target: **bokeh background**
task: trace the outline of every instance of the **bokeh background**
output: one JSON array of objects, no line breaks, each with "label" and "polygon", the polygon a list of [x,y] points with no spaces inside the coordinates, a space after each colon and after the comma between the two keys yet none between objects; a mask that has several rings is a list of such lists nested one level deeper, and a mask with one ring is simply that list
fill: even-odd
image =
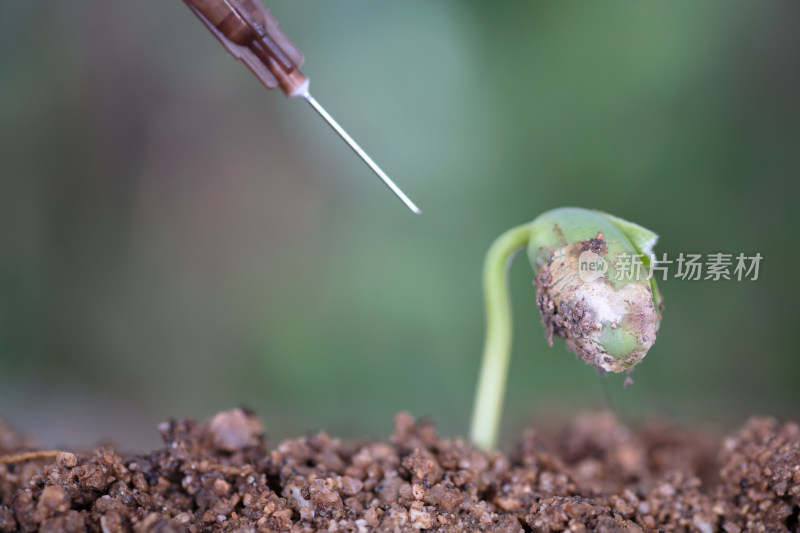
[{"label": "bokeh background", "polygon": [[753,414],[800,417],[798,326],[798,175],[800,171],[800,3],[773,0],[511,2],[322,0],[268,2],[287,34],[305,54],[313,94],[426,212],[422,217],[411,216],[303,102],[265,91],[243,66],[232,60],[180,1],[3,0],[0,14],[0,417],[33,435],[45,446],[89,445],[106,437],[132,448],[159,444],[155,424],[169,417],[204,417],[242,403],[259,412],[273,441],[320,428],[342,437],[385,437],[398,410],[434,417],[445,435],[466,434],[483,337],[480,271],[484,253],[496,235],[553,207],[572,205],[602,209],[660,232],[659,253],[760,253],[763,257],[758,281],[666,281],[661,284],[666,306],[660,339],[634,374],[635,387],[622,389],[622,376],[600,377],[566,350],[561,340],[548,350],[537,314],[530,267],[520,260],[512,268],[515,343],[503,430],[508,442],[530,423],[614,404],[623,419],[633,422],[652,415],[726,428]]}]

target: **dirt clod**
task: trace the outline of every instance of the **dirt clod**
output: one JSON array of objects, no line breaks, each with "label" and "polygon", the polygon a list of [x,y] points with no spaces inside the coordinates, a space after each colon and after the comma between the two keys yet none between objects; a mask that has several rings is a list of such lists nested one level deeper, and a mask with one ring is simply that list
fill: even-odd
[{"label": "dirt clod", "polygon": [[[430,421],[417,422],[408,414],[398,415],[390,442],[343,443],[320,432],[267,449],[261,424],[252,413],[239,409],[219,414],[203,425],[190,419],[166,422],[160,426],[166,446],[153,452],[124,456],[102,447],[87,455],[66,453],[23,463],[0,464],[0,531],[200,532],[204,531],[355,532],[474,531],[497,532],[604,531],[608,532],[669,531],[800,531],[800,427],[762,418],[751,419],[735,434],[722,440],[697,430],[680,430],[662,422],[651,422],[633,432],[608,413],[584,415],[560,432],[527,431],[511,454],[481,451],[462,439],[440,439]],[[30,442],[0,425],[1,452],[12,455],[30,447]]]},{"label": "dirt clod", "polygon": [[596,237],[591,239],[579,242],[581,251],[590,251],[596,254],[601,255],[605,255],[607,252],[607,245],[602,232],[598,232]]}]

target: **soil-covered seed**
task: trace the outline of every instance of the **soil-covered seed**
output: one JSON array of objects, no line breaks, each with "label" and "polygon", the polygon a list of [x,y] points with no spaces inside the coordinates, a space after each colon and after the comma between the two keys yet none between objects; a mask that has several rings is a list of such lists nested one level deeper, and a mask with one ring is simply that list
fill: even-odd
[{"label": "soil-covered seed", "polygon": [[[796,424],[754,417],[736,434],[722,440],[698,430],[681,430],[656,420],[633,432],[605,412],[582,416],[560,432],[529,430],[510,454],[480,451],[462,439],[440,439],[430,421],[416,422],[409,414],[398,414],[390,441],[344,443],[321,432],[267,448],[260,421],[249,411],[237,409],[219,414],[203,425],[189,419],[160,424],[165,447],[152,452],[125,456],[105,447],[88,454],[61,453],[56,457],[0,464],[0,531],[198,532],[203,531],[359,532],[472,531],[500,532],[557,531],[727,531],[800,531],[800,430]],[[30,450],[31,442],[0,424],[0,456]]]}]

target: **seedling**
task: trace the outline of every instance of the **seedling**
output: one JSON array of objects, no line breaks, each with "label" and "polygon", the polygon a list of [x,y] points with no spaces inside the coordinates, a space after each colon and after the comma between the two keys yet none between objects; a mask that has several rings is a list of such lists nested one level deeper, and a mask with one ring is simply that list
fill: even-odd
[{"label": "seedling", "polygon": [[508,266],[518,252],[525,249],[535,275],[537,303],[550,347],[554,334],[565,339],[568,349],[600,372],[630,372],[655,342],[661,318],[661,297],[655,281],[650,275],[650,257],[658,236],[643,227],[602,212],[577,208],[561,208],[544,213],[530,223],[510,229],[493,242],[484,260],[483,286],[486,309],[486,336],[471,425],[471,439],[482,449],[493,449],[496,443],[512,345],[512,320],[507,278]]}]

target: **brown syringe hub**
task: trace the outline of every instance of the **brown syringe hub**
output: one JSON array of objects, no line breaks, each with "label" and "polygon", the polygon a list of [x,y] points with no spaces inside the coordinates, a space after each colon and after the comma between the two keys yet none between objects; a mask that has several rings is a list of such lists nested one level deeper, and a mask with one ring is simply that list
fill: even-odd
[{"label": "brown syringe hub", "polygon": [[307,92],[308,78],[300,72],[299,67],[303,61],[303,55],[281,31],[277,21],[263,4],[257,0],[184,0],[184,2],[216,37],[232,56],[244,63],[268,90],[279,86],[288,96],[302,96]]}]

